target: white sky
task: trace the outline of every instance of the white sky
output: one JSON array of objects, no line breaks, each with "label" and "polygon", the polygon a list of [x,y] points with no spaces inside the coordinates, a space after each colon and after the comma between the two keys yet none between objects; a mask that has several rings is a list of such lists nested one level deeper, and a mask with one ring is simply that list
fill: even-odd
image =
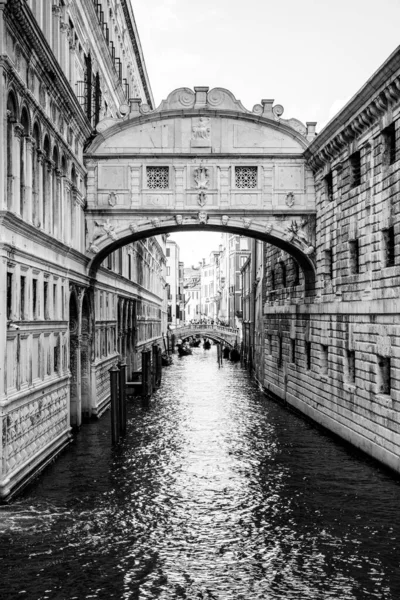
[{"label": "white sky", "polygon": [[[318,121],[318,132],[358,90],[399,44],[400,0],[283,0],[160,0],[131,0],[156,106],[172,91],[179,87],[210,86],[228,88],[249,110],[263,98],[273,98],[285,108],[283,118],[296,118],[303,122]],[[193,233],[189,234],[193,248],[192,257],[186,256],[187,243],[179,241],[184,234],[174,234],[173,238],[180,244],[184,263],[197,262],[219,245],[219,234]]]}]

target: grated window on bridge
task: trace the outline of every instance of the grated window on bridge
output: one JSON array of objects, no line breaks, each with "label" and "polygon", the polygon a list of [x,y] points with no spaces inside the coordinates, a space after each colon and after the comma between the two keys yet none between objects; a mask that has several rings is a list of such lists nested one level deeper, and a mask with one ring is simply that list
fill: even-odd
[{"label": "grated window on bridge", "polygon": [[235,167],[235,187],[239,189],[253,189],[257,187],[257,170],[258,170],[256,166],[246,167],[239,167]]},{"label": "grated window on bridge", "polygon": [[147,187],[150,189],[169,189],[169,167],[162,166],[164,167],[146,166],[147,182]]}]

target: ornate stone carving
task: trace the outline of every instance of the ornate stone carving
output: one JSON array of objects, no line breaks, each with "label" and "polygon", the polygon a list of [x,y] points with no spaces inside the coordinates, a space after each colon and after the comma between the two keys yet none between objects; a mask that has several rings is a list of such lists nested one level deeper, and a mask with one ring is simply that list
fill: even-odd
[{"label": "ornate stone carving", "polygon": [[229,225],[228,224],[229,220],[230,217],[226,215],[222,215],[221,218],[221,224],[225,226]]},{"label": "ornate stone carving", "polygon": [[243,226],[248,229],[250,226],[252,222],[252,219],[248,218],[244,218],[242,219],[243,221]]},{"label": "ornate stone carving", "polygon": [[133,234],[137,233],[137,232],[139,228],[137,224],[132,222],[132,223],[129,224],[129,228]]},{"label": "ornate stone carving", "polygon": [[291,221],[290,225],[288,225],[286,229],[287,233],[286,238],[289,242],[296,238],[306,249],[305,250],[306,254],[311,254],[314,250],[313,246],[310,242],[309,238],[305,229],[308,224],[308,220],[306,218],[302,218],[300,222],[295,221]]},{"label": "ornate stone carving", "polygon": [[206,189],[208,188],[209,180],[209,169],[205,168],[205,167],[201,165],[193,172],[195,173],[194,180],[196,184],[197,189]]},{"label": "ornate stone carving", "polygon": [[205,139],[209,140],[211,132],[210,123],[210,119],[207,117],[200,117],[197,125],[193,125],[192,130],[192,140]]},{"label": "ornate stone carving", "polygon": [[199,224],[207,224],[208,216],[207,212],[205,211],[200,211],[198,214],[198,220]]},{"label": "ornate stone carving", "polygon": [[97,254],[99,251],[100,250],[98,246],[92,243],[91,243],[89,247],[89,252],[94,253],[92,254]]},{"label": "ornate stone carving", "polygon": [[207,202],[207,197],[205,192],[203,191],[201,191],[198,196],[198,203],[202,208]]},{"label": "ornate stone carving", "polygon": [[110,192],[109,196],[108,197],[108,204],[113,207],[118,203],[118,197],[115,192]]},{"label": "ornate stone carving", "polygon": [[285,202],[288,207],[292,207],[294,205],[295,201],[293,192],[288,192],[286,196]]},{"label": "ornate stone carving", "polygon": [[271,232],[273,228],[273,224],[271,222],[267,222],[265,226],[265,231],[267,234],[271,233]]},{"label": "ornate stone carving", "polygon": [[158,217],[153,219],[152,218],[151,222],[154,228],[159,228],[161,223],[159,218]]},{"label": "ornate stone carving", "polygon": [[181,225],[183,222],[183,216],[179,214],[175,216],[175,218],[177,225]]},{"label": "ornate stone carving", "polygon": [[99,238],[106,234],[114,240],[116,240],[117,236],[115,232],[115,227],[111,224],[109,219],[104,223],[100,223],[102,222],[95,221],[95,226],[90,246],[91,247],[93,246],[95,241]]}]

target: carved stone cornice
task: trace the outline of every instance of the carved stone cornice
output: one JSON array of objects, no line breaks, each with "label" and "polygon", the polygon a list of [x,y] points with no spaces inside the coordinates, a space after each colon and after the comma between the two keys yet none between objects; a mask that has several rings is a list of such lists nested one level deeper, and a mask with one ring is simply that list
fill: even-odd
[{"label": "carved stone cornice", "polygon": [[400,101],[400,49],[396,49],[386,62],[369,80],[353,98],[321,132],[311,143],[303,154],[312,170],[316,172],[328,162],[335,160],[349,143],[358,138],[373,124],[378,122],[382,115],[389,111],[392,106]]}]

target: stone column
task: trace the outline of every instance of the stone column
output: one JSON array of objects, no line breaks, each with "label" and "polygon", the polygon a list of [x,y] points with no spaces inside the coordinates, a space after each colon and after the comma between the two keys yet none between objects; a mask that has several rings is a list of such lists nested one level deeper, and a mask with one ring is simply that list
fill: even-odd
[{"label": "stone column", "polygon": [[35,226],[39,227],[44,228],[43,217],[44,210],[43,205],[43,167],[45,159],[45,155],[41,150],[37,149],[36,152],[37,183],[36,201],[35,212],[36,212],[35,219],[36,219]]},{"label": "stone column", "polygon": [[60,38],[60,16],[61,10],[58,5],[52,5],[52,45],[54,54],[57,60],[60,62],[59,40]]},{"label": "stone column", "polygon": [[34,148],[33,144],[33,140],[30,136],[25,136],[24,141],[26,146],[26,150],[25,157],[26,155],[25,167],[25,193],[23,213],[25,220],[32,222],[33,209],[32,198],[33,166],[33,162],[34,158],[33,153]]},{"label": "stone column", "polygon": [[[70,84],[74,91],[75,91],[75,83],[76,85],[75,76],[75,56],[76,44],[74,39],[70,39],[69,42],[69,72],[68,79],[69,77]],[[74,36],[73,31],[69,35]]]},{"label": "stone column", "polygon": [[61,67],[63,71],[67,78],[69,74],[69,42],[68,38],[69,28],[68,24],[60,20],[60,61]]}]

